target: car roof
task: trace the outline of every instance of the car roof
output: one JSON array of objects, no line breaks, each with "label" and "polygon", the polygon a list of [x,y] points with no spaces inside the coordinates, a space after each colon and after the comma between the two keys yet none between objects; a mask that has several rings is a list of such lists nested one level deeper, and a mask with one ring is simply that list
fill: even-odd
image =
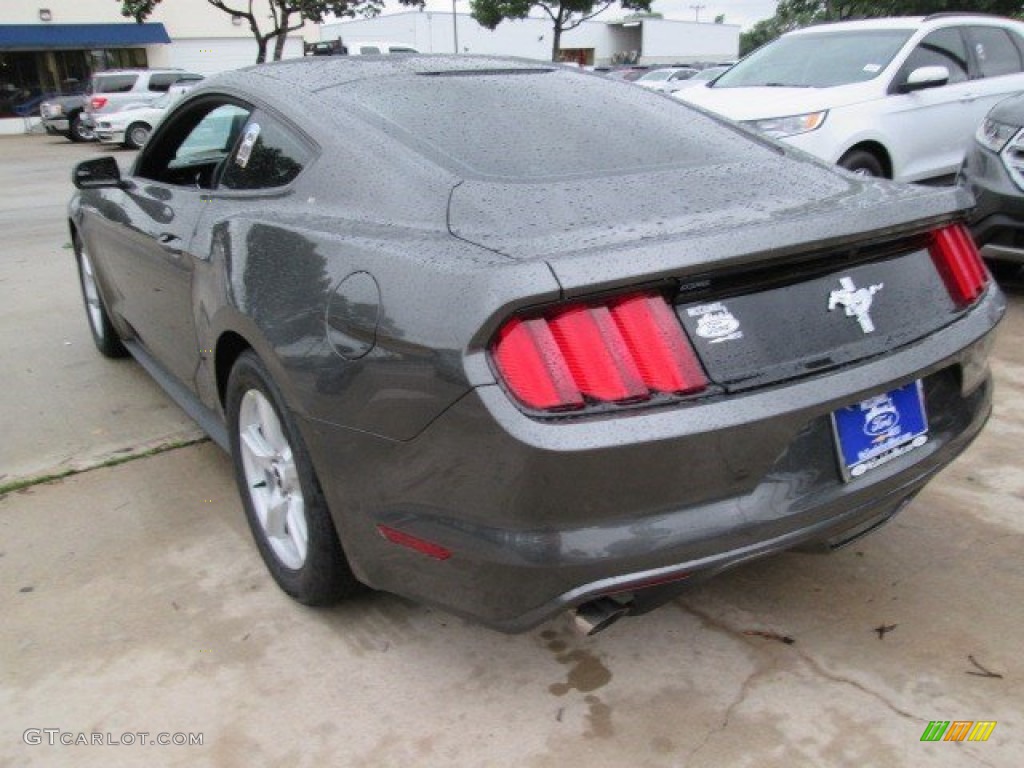
[{"label": "car roof", "polygon": [[411,54],[397,57],[383,54],[370,56],[305,57],[249,67],[206,79],[203,90],[216,87],[219,83],[230,82],[256,90],[266,88],[266,78],[274,79],[295,89],[313,93],[359,80],[414,75],[456,76],[460,75],[513,73],[519,71],[554,70],[558,66],[552,63],[518,58],[464,55]]},{"label": "car roof", "polygon": [[824,32],[839,32],[861,30],[903,30],[907,31],[928,30],[935,28],[961,24],[1007,26],[1022,27],[1022,23],[1009,18],[991,15],[966,13],[962,14],[944,13],[927,17],[915,16],[891,17],[838,22],[815,25],[790,32],[785,36],[799,36]]}]

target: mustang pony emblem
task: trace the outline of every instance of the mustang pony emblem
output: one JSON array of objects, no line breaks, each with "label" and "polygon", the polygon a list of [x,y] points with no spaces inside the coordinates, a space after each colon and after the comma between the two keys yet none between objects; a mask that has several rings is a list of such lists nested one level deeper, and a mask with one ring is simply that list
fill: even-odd
[{"label": "mustang pony emblem", "polygon": [[862,331],[866,334],[873,332],[875,327],[870,317],[869,312],[873,299],[873,295],[884,287],[884,283],[857,289],[851,277],[842,277],[839,281],[842,289],[832,291],[829,297],[828,310],[833,311],[838,306],[844,306],[846,317],[855,317],[860,325]]}]

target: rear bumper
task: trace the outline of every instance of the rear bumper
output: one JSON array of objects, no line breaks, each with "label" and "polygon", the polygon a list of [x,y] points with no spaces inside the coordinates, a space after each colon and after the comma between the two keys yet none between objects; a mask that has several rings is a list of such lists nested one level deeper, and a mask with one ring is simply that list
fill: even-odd
[{"label": "rear bumper", "polygon": [[[561,422],[538,422],[521,414],[498,386],[483,386],[468,394],[414,440],[397,443],[311,421],[302,422],[340,534],[357,575],[372,586],[437,605],[505,631],[521,631],[596,596],[689,575],[711,574],[757,557],[811,543],[838,543],[871,529],[895,512],[975,437],[990,414],[992,386],[986,363],[990,331],[1004,309],[1001,295],[993,288],[970,314],[939,333],[884,358],[816,378],[712,402],[612,417]],[[924,379],[930,431],[929,443],[849,483],[842,482],[832,439],[830,413],[837,408],[916,378]],[[382,523],[447,547],[453,555],[443,562],[389,543],[376,530]]]},{"label": "rear bumper", "polygon": [[60,134],[65,135],[69,132],[70,128],[69,120],[65,118],[61,118],[59,119],[44,119],[43,124],[46,131],[51,134]]},{"label": "rear bumper", "polygon": [[100,143],[113,144],[122,144],[125,139],[125,130],[107,130],[95,129],[94,134],[96,138]]}]

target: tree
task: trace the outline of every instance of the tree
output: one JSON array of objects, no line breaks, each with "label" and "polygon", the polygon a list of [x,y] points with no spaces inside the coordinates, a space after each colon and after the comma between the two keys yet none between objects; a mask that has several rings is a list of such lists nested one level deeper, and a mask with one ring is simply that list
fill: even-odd
[{"label": "tree", "polygon": [[527,18],[532,9],[538,8],[551,18],[553,25],[552,60],[558,61],[562,32],[574,29],[584,22],[595,17],[616,3],[626,10],[649,11],[652,0],[470,0],[471,12],[472,17],[485,28],[493,30],[504,20],[517,20]]},{"label": "tree", "polygon": [[981,12],[1007,16],[1020,16],[1024,7],[1022,0],[782,0],[778,3],[774,17],[757,22],[751,29],[741,35],[740,54],[744,55],[788,31],[813,24],[845,20],[894,16],[916,16],[942,12]]},{"label": "tree", "polygon": [[[206,0],[209,4],[233,17],[244,20],[248,25],[258,45],[256,64],[265,62],[267,58],[267,48],[271,40],[275,41],[273,60],[280,60],[289,33],[301,29],[305,22],[321,23],[328,13],[341,17],[376,16],[384,5],[384,0],[263,0],[259,4],[264,8],[254,8],[254,0]],[[123,15],[141,23],[152,14],[156,7],[162,0],[117,0],[121,3]],[[425,0],[400,0],[403,4],[422,7]],[[269,14],[261,17],[259,13],[269,7]]]}]

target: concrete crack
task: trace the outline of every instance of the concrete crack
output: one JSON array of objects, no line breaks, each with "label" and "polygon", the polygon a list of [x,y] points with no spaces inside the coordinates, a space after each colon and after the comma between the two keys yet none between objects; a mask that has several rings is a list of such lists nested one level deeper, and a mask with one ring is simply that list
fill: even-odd
[{"label": "concrete crack", "polygon": [[112,467],[138,460],[147,458],[171,451],[207,442],[211,439],[204,435],[203,437],[194,438],[163,443],[143,451],[115,456],[83,466],[52,473],[14,480],[0,485],[0,499],[11,493],[27,489],[39,485],[51,483],[99,469]]},{"label": "concrete crack", "polygon": [[[899,707],[881,694],[850,678],[827,671],[818,661],[794,644],[788,645],[815,674],[837,684],[848,685],[878,701],[892,712],[904,718],[922,723],[929,722],[928,718],[921,717]],[[751,639],[742,632],[720,620],[681,601],[676,601],[683,611],[691,614],[701,620],[705,625],[718,631],[732,636],[750,646],[755,646]],[[739,702],[735,702],[729,709],[735,709]],[[757,677],[756,673],[751,677]]]}]

